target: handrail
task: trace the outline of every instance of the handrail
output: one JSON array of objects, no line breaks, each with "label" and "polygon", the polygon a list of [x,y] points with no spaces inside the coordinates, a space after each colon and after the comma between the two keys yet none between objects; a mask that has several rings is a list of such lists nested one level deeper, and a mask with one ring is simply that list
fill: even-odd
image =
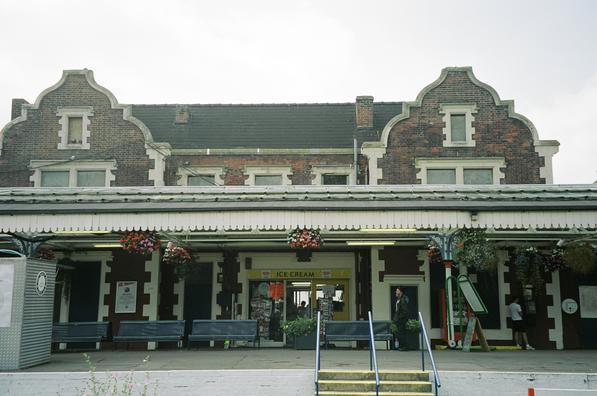
[{"label": "handrail", "polygon": [[[421,347],[421,370],[424,371],[425,369],[425,346],[429,354],[432,366],[434,377],[434,383],[435,395],[438,396],[438,390],[441,386],[439,375],[437,369],[430,344],[425,325],[421,312],[418,312],[420,325]],[[425,345],[423,345],[424,340]]]},{"label": "handrail", "polygon": [[318,377],[320,368],[320,337],[321,315],[321,311],[317,311],[317,321],[316,344],[316,354],[315,369],[314,380],[316,391],[316,396],[320,395],[319,394],[319,385],[318,381],[319,381]]},{"label": "handrail", "polygon": [[368,315],[370,335],[370,369],[375,369],[376,393],[376,395],[379,395],[379,389],[380,385],[379,372],[378,368],[376,351],[375,344],[373,328],[372,321],[372,316],[371,311],[368,311]]}]

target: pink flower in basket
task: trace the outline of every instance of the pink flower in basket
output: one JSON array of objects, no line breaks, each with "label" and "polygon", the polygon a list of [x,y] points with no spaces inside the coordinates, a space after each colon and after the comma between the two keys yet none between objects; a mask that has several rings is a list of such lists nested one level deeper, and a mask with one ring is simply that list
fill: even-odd
[{"label": "pink flower in basket", "polygon": [[320,234],[318,230],[309,229],[305,228],[297,228],[288,234],[288,242],[292,248],[320,248],[323,244],[323,239]]}]

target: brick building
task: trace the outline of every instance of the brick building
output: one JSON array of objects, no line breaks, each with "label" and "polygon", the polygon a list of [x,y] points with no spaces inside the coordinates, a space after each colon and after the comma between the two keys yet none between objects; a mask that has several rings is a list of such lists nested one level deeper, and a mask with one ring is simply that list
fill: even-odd
[{"label": "brick building", "polygon": [[[96,83],[90,70],[66,70],[58,83],[42,92],[31,105],[21,98],[12,100],[12,119],[0,133],[0,231],[6,233],[2,247],[29,245],[51,247],[63,264],[55,302],[55,321],[111,321],[115,332],[121,320],[224,318],[247,318],[265,314],[264,342],[280,346],[285,340],[278,323],[295,315],[295,307],[305,300],[313,310],[326,285],[333,286],[334,320],[364,319],[369,309],[377,319],[389,319],[395,286],[403,286],[409,296],[412,312],[421,311],[436,341],[441,343],[444,315],[442,307],[445,267],[431,264],[426,254],[429,238],[463,228],[484,228],[499,248],[497,268],[486,272],[468,272],[490,312],[480,317],[492,344],[511,344],[512,335],[506,307],[512,295],[525,295],[534,324],[528,333],[538,348],[594,347],[595,341],[586,336],[597,327],[592,313],[562,313],[561,302],[569,298],[581,303],[583,293],[595,293],[596,274],[578,275],[569,270],[546,273],[544,293],[520,283],[513,268],[515,248],[528,243],[548,252],[557,242],[594,241],[597,224],[597,189],[593,186],[553,186],[552,159],[559,149],[556,141],[540,140],[532,122],[514,111],[514,102],[501,100],[493,88],[477,80],[469,68],[445,68],[438,79],[422,90],[414,102],[375,102],[371,96],[357,96],[355,103],[230,105],[120,105],[112,93]],[[127,253],[115,245],[123,232],[142,229],[156,230],[162,239],[187,247],[200,265],[195,273],[179,280],[157,251],[148,258]],[[326,245],[308,252],[291,250],[286,240],[288,232],[296,227],[321,230]],[[131,282],[136,286],[135,307],[122,311],[117,304],[118,282]]]}]

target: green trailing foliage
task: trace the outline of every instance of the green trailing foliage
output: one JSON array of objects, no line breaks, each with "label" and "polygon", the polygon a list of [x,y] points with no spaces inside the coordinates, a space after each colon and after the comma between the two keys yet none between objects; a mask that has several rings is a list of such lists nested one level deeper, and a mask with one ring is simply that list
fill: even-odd
[{"label": "green trailing foliage", "polygon": [[565,247],[563,258],[564,263],[574,271],[580,274],[589,274],[593,272],[597,269],[597,256],[594,248],[590,243],[584,242],[577,242]]},{"label": "green trailing foliage", "polygon": [[469,268],[473,268],[479,271],[489,271],[495,269],[498,261],[496,249],[493,243],[489,241],[484,230],[470,229],[461,229],[455,237],[455,241],[454,258],[458,266],[463,266]]},{"label": "green trailing foliage", "polygon": [[514,261],[516,273],[518,279],[522,285],[531,284],[537,292],[543,290],[544,284],[545,260],[543,255],[538,251],[536,247],[528,246],[516,249],[516,256]]}]

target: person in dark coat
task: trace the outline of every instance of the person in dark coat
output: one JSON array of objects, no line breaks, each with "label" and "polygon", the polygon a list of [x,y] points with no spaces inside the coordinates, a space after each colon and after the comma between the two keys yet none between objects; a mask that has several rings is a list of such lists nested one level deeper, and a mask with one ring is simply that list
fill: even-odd
[{"label": "person in dark coat", "polygon": [[404,337],[403,336],[406,331],[406,323],[408,320],[408,298],[403,292],[400,287],[397,287],[395,292],[396,300],[394,313],[392,321],[396,326],[397,330],[397,334],[395,336],[398,343],[398,350],[405,350],[406,348],[403,342]]}]

